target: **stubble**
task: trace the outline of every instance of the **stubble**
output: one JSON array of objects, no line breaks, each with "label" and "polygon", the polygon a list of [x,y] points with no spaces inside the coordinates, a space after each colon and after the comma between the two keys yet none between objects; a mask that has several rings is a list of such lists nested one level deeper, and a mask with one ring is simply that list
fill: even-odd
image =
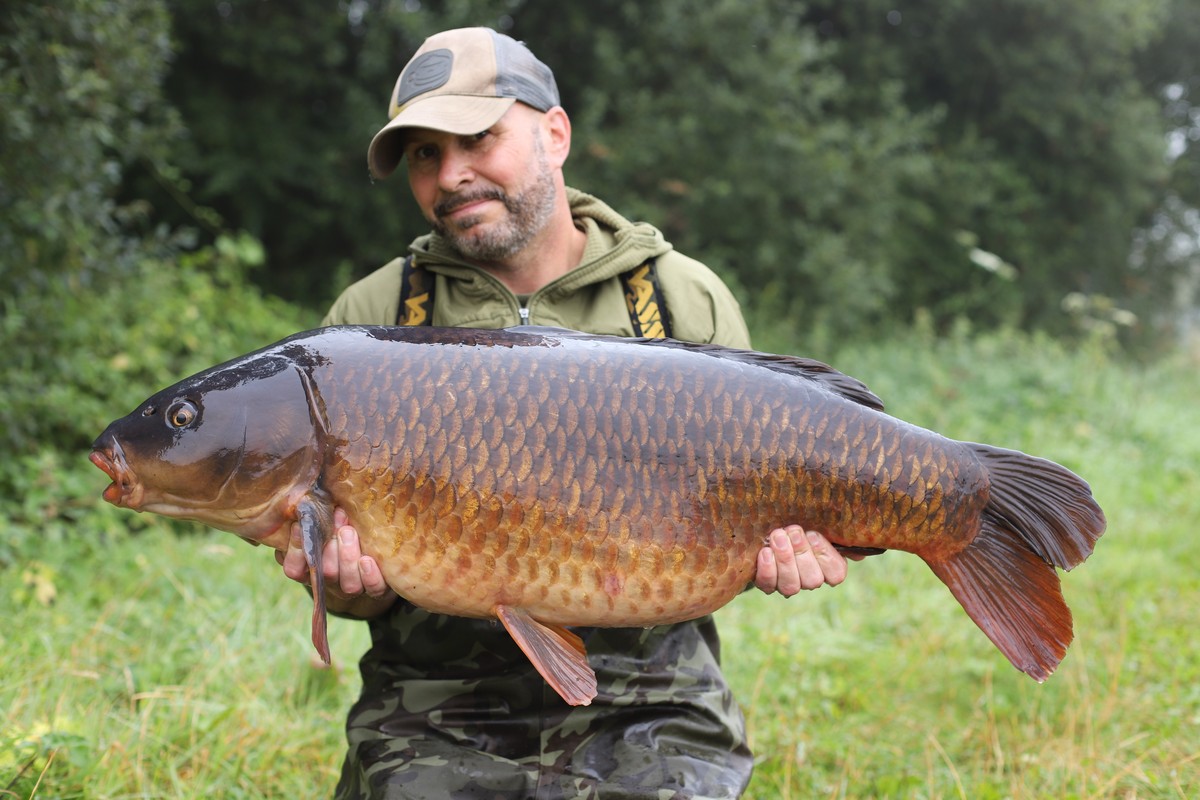
[{"label": "stubble", "polygon": [[[535,178],[520,194],[510,195],[498,187],[485,187],[477,190],[448,197],[434,206],[434,228],[456,251],[467,259],[482,262],[501,262],[512,258],[526,248],[547,225],[554,212],[556,192],[553,176],[541,140],[534,138],[534,156]],[[443,216],[457,207],[470,203],[488,199],[502,202],[507,212],[504,218],[489,226],[482,225],[483,216],[473,216],[447,224],[442,222]]]}]

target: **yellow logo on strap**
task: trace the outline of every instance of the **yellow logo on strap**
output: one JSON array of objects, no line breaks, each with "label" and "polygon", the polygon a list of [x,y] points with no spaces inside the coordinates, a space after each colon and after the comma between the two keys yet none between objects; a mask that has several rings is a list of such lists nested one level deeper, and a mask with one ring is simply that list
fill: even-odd
[{"label": "yellow logo on strap", "polygon": [[630,316],[641,326],[640,335],[649,338],[664,337],[666,334],[661,317],[661,312],[655,297],[654,284],[647,278],[651,265],[647,262],[635,270],[626,278],[627,291],[625,295]]},{"label": "yellow logo on strap", "polygon": [[405,262],[403,279],[407,284],[407,291],[402,293],[404,308],[404,316],[401,324],[407,326],[421,326],[429,323],[429,317],[431,313],[431,289],[426,287],[425,272],[413,265],[411,257]]},{"label": "yellow logo on strap", "polygon": [[406,312],[404,320],[402,324],[408,326],[419,326],[425,324],[427,314],[425,306],[429,298],[428,292],[422,294],[405,300]]}]

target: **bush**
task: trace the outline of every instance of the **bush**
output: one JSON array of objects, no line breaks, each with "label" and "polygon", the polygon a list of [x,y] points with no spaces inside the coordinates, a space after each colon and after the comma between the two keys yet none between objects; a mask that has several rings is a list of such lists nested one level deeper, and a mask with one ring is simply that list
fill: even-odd
[{"label": "bush", "polygon": [[33,536],[66,535],[77,527],[113,532],[139,524],[126,515],[114,519],[96,495],[104,483],[86,458],[91,442],[113,418],[123,415],[159,388],[194,372],[268,343],[307,326],[301,311],[252,287],[248,270],[262,260],[261,247],[253,238],[222,237],[213,246],[172,259],[147,258],[135,265],[126,279],[109,278],[104,286],[83,287],[70,277],[7,308],[0,327],[0,348],[9,355],[0,368],[0,442],[11,456],[0,463],[0,517],[6,520],[10,535],[0,549],[0,565],[16,560]]}]

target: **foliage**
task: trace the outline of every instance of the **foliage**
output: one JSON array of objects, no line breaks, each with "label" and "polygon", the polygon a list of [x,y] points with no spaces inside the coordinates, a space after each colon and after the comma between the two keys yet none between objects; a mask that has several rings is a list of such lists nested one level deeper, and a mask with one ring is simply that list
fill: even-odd
[{"label": "foliage", "polygon": [[22,549],[36,538],[65,537],[82,526],[117,534],[124,526],[114,522],[109,511],[97,509],[96,494],[99,474],[86,459],[91,442],[112,419],[124,414],[167,383],[270,342],[315,322],[280,300],[266,297],[248,284],[246,269],[261,258],[261,246],[249,237],[226,239],[171,261],[148,258],[133,265],[124,280],[84,289],[71,277],[10,308],[0,323],[0,349],[11,356],[0,364],[0,433],[8,456],[0,465],[0,519],[5,519],[5,538],[0,544],[0,569],[20,560]]},{"label": "foliage", "polygon": [[[797,327],[832,326],[842,336],[875,333],[926,308],[942,327],[965,315],[977,325],[1036,327],[1066,334],[1075,325],[1059,304],[1072,291],[1137,312],[1143,338],[1151,333],[1195,250],[1195,137],[1196,30],[1191,0],[1077,1],[1052,4],[1029,0],[927,2],[750,0],[709,3],[702,13],[683,0],[639,4],[615,0],[570,4],[491,0],[272,4],[236,0],[224,4],[170,4],[178,50],[165,92],[190,131],[172,150],[175,177],[141,176],[126,187],[176,223],[193,220],[192,205],[212,206],[227,224],[263,239],[269,268],[257,276],[272,291],[321,308],[346,279],[383,264],[426,227],[399,177],[374,186],[365,177],[364,146],[379,125],[397,71],[427,33],[463,24],[491,25],[526,41],[556,70],[565,104],[575,121],[575,147],[567,178],[630,214],[659,224],[679,248],[712,263],[763,317],[791,318]],[[1168,128],[1181,155],[1166,159]],[[1182,250],[1155,245],[1165,240],[1193,242]]]},{"label": "foliage", "polygon": [[366,167],[366,146],[384,118],[388,95],[405,60],[439,25],[498,24],[507,2],[456,3],[435,13],[410,11],[405,3],[358,0],[352,3],[265,3],[254,0],[234,0],[222,3],[168,2],[177,50],[163,91],[185,120],[188,133],[172,150],[170,174],[136,169],[129,177],[125,193],[142,198],[171,224],[244,230],[266,243],[268,263],[255,277],[274,294],[323,309],[351,275],[359,276],[395,257],[426,227],[401,178],[373,185]]},{"label": "foliage", "polygon": [[1185,399],[1198,390],[1194,363],[1183,361],[1142,369],[1119,365],[1099,342],[1075,349],[1038,336],[1004,333],[973,334],[964,327],[942,338],[921,327],[888,343],[837,346],[820,355],[867,382],[897,415],[953,436],[1023,449],[1064,462],[1089,480],[1110,524],[1090,561],[1061,578],[1075,618],[1076,639],[1059,671],[1040,687],[1008,667],[919,560],[891,553],[855,564],[845,585],[804,597],[802,609],[751,593],[720,613],[727,671],[744,706],[760,762],[754,797],[1185,798],[1200,792],[1194,763],[1200,751],[1200,695],[1192,687],[1200,670],[1200,649],[1187,636],[1189,611],[1200,593],[1190,529],[1200,510],[1200,440]]},{"label": "foliage", "polygon": [[[146,259],[132,266],[124,279],[86,287],[75,275],[10,308],[4,318],[0,344],[12,356],[1,368],[0,429],[11,452],[32,452],[42,447],[83,448],[99,430],[95,426],[117,411],[132,407],[167,377],[211,365],[210,359],[237,355],[236,349],[279,333],[296,320],[295,310],[244,288],[247,260],[261,259],[259,246],[252,239],[219,239],[215,245],[171,260]],[[53,354],[53,365],[42,363],[48,352]],[[232,303],[240,310],[229,314]]]},{"label": "foliage", "polygon": [[107,532],[119,527],[87,510],[95,506],[95,472],[85,460],[90,442],[112,418],[126,411],[165,382],[269,342],[301,326],[302,313],[249,286],[248,271],[264,259],[261,244],[243,234],[222,233],[202,248],[181,252],[188,239],[156,227],[145,204],[117,202],[123,171],[132,163],[162,163],[167,142],[178,133],[177,121],[159,91],[170,53],[166,8],[155,0],[112,3],[74,0],[57,4],[25,3],[0,12],[0,154],[0,350],[6,354],[0,365],[0,503],[5,535],[0,544],[0,569],[17,561],[31,538],[64,535],[88,519]]},{"label": "foliage", "polygon": [[576,76],[585,85],[576,114],[579,144],[567,178],[605,196],[632,216],[654,220],[681,249],[698,254],[742,288],[739,294],[770,315],[803,314],[807,323],[843,328],[847,321],[881,318],[896,290],[897,275],[889,261],[896,235],[895,214],[909,180],[930,170],[923,148],[931,119],[913,116],[902,106],[895,83],[877,85],[871,103],[858,107],[843,75],[832,66],[833,49],[803,25],[798,5],[788,2],[731,0],[710,4],[703,15],[687,4],[618,4],[593,33],[594,64],[588,74]]},{"label": "foliage", "polygon": [[[748,593],[720,612],[725,668],[746,714],[758,764],[748,797],[1185,798],[1200,794],[1195,765],[1200,744],[1200,647],[1192,634],[1200,571],[1191,531],[1200,509],[1200,433],[1192,422],[1196,364],[1179,361],[1139,369],[1110,358],[1103,346],[1066,347],[1046,338],[1002,331],[975,335],[962,326],[944,338],[920,326],[879,343],[843,345],[816,354],[867,382],[897,415],[949,434],[1021,448],[1062,461],[1086,476],[1109,516],[1109,528],[1092,559],[1062,579],[1075,618],[1076,640],[1059,671],[1041,686],[1009,667],[919,559],[894,552],[853,564],[846,584],[788,600]],[[363,625],[332,619],[333,671],[313,667],[307,637],[308,597],[281,577],[270,553],[246,547],[224,532],[172,536],[155,520],[138,537],[101,535],[89,516],[87,535],[27,541],[24,566],[0,577],[0,643],[6,658],[0,689],[0,788],[22,797],[260,797],[329,795],[345,748],[341,724],[359,683],[350,665],[368,642]],[[118,527],[140,517],[114,509],[109,522]],[[796,350],[796,343],[778,339],[776,350]]]},{"label": "foliage", "polygon": [[[126,163],[158,152],[159,138],[173,131],[171,114],[164,112],[158,89],[169,51],[165,10],[154,0],[141,0],[118,6],[85,0],[59,4],[20,4],[0,14],[0,82],[5,100],[0,118],[0,344],[8,356],[0,366],[0,440],[9,452],[28,455],[38,442],[52,448],[78,444],[59,433],[77,420],[76,402],[54,407],[54,392],[71,392],[72,381],[92,383],[99,366],[89,348],[102,328],[114,321],[101,302],[137,270],[139,263],[162,244],[154,236],[145,241],[123,230],[123,223],[137,212],[113,201]],[[63,369],[68,360],[77,370]]]},{"label": "foliage", "polygon": [[[984,6],[964,0],[897,4],[876,0],[851,3],[810,3],[808,16],[828,38],[841,44],[837,63],[853,92],[887,79],[901,81],[907,108],[942,112],[933,136],[932,180],[914,184],[898,212],[907,234],[891,250],[895,270],[905,277],[894,299],[902,309],[927,308],[942,320],[965,314],[982,323],[1033,325],[1064,333],[1070,321],[1059,313],[1059,302],[1071,291],[1130,299],[1137,292],[1128,285],[1132,232],[1146,220],[1166,175],[1164,133],[1154,87],[1139,82],[1133,54],[1146,51],[1166,20],[1166,0],[1043,3],[1038,0],[1004,0]],[[970,231],[981,246],[1015,267],[1011,281],[973,266],[955,238],[958,231]]]},{"label": "foliage", "polygon": [[1157,206],[1148,224],[1135,237],[1131,274],[1144,301],[1136,310],[1145,318],[1174,333],[1174,343],[1195,347],[1200,343],[1200,323],[1195,312],[1200,294],[1200,263],[1197,259],[1197,233],[1200,221],[1200,54],[1193,37],[1200,28],[1200,6],[1192,0],[1171,0],[1168,23],[1159,31],[1153,43],[1136,55],[1142,84],[1157,87],[1168,137],[1169,178],[1158,197]]},{"label": "foliage", "polygon": [[0,292],[6,312],[70,274],[86,290],[103,271],[118,269],[133,260],[141,242],[123,234],[122,224],[139,214],[138,206],[119,207],[113,198],[127,164],[137,159],[161,157],[165,140],[176,128],[175,116],[158,91],[170,51],[166,12],[159,0],[133,0],[116,4],[95,0],[68,0],[58,3],[10,3],[0,14],[0,205]]},{"label": "foliage", "polygon": [[[21,621],[0,631],[0,643],[5,649],[5,673],[0,688],[0,796],[19,798],[151,797],[275,798],[328,796],[335,779],[345,711],[357,687],[357,676],[341,656],[333,669],[317,668],[306,653],[307,643],[296,625],[310,601],[302,590],[283,579],[269,552],[251,549],[224,534],[204,533],[177,538],[155,523],[141,537],[109,539],[91,536],[37,543],[38,562],[51,568],[60,593],[52,603],[24,597],[7,580],[0,594],[0,609]],[[330,625],[330,643],[341,655],[364,646],[366,630],[335,618]]]}]

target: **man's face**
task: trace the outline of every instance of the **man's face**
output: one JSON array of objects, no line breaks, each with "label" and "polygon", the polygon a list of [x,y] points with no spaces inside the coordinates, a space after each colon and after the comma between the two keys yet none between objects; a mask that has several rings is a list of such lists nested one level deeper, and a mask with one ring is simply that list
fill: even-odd
[{"label": "man's face", "polygon": [[547,159],[540,135],[539,113],[517,103],[503,118],[486,131],[466,136],[424,129],[413,129],[408,135],[405,148],[410,185],[419,207],[433,226],[463,257],[480,262],[500,262],[511,258],[524,249],[548,224],[555,204],[555,186],[552,167]]}]

